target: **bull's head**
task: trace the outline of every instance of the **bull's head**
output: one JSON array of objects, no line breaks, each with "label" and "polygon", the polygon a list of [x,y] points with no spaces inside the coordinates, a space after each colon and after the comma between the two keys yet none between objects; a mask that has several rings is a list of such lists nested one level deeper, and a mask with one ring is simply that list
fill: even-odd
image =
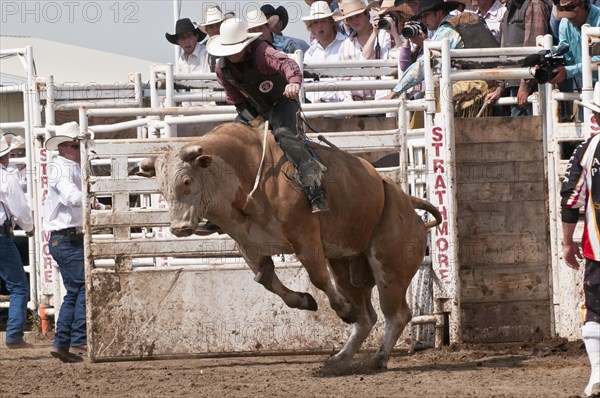
[{"label": "bull's head", "polygon": [[212,156],[204,155],[202,147],[196,144],[189,144],[177,151],[171,151],[160,157],[153,159],[144,159],[140,164],[140,175],[147,177],[156,176],[159,189],[169,204],[170,211],[171,231],[175,236],[181,237],[193,234],[202,219],[211,205],[211,193],[205,185],[206,176],[205,170],[212,164]]}]

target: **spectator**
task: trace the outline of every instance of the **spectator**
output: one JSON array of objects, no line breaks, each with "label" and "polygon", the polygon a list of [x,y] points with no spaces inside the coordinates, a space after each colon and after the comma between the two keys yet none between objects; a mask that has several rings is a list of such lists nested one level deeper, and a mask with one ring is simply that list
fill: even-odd
[{"label": "spectator", "polygon": [[208,54],[204,45],[200,43],[207,35],[194,25],[189,18],[181,19],[176,22],[176,30],[175,34],[166,33],[165,36],[170,43],[180,46],[181,50],[180,54],[176,61],[176,73],[182,73],[201,72],[206,73],[210,72],[208,58]]},{"label": "spectator", "polygon": [[[81,185],[79,126],[75,121],[58,126],[56,134],[45,142],[45,148],[50,151],[58,151],[58,155],[48,167],[48,182],[49,190],[45,205],[44,229],[50,232],[49,251],[58,266],[66,291],[56,324],[56,329],[54,345],[51,355],[63,362],[79,362],[83,360],[80,356],[72,353],[70,349],[81,352],[87,352],[86,316],[83,235],[83,199]],[[95,209],[110,209],[110,207],[97,203]]]},{"label": "spectator", "polygon": [[[556,76],[549,82],[553,84],[561,83],[566,79],[580,77],[582,72],[581,55],[581,28],[585,23],[595,27],[600,26],[600,8],[590,4],[588,0],[560,0],[560,4],[556,7],[558,11],[558,18],[562,19],[559,26],[559,46],[566,43],[570,49],[563,55],[567,66],[562,66],[555,69]],[[595,56],[591,59],[596,62],[600,61],[600,56]]]},{"label": "spectator", "polygon": [[[198,25],[199,30],[204,33],[209,37],[219,34],[219,30],[222,22],[226,19],[234,17],[234,13],[230,12],[223,14],[219,6],[215,5],[211,5],[206,8],[204,17],[204,21]],[[216,58],[208,55],[208,60],[209,68],[210,72],[214,72],[215,68]]]},{"label": "spectator", "polygon": [[[507,11],[504,16],[501,27],[501,47],[536,47],[536,36],[549,34],[550,5],[543,0],[507,0]],[[517,105],[511,105],[510,116],[521,116],[532,115],[532,110],[527,101],[529,96],[535,87],[535,79],[522,79],[518,81],[500,82],[493,93],[487,94],[486,103],[493,104],[505,93],[512,97],[517,97]]]},{"label": "spectator", "polygon": [[[331,11],[326,1],[316,1],[311,5],[309,15],[300,18],[306,24],[307,28],[315,37],[304,57],[305,63],[314,62],[338,61],[340,48],[345,39],[343,35],[338,32],[338,24],[334,21],[333,16],[340,14],[339,10]],[[342,91],[328,91],[320,92],[307,92],[306,96],[310,102],[314,103],[323,102],[339,102],[344,100],[344,95]],[[335,79],[329,78],[321,78],[320,81],[335,81]]]},{"label": "spectator", "polygon": [[296,47],[303,51],[304,54],[308,50],[309,46],[304,40],[297,38],[287,36],[283,35],[283,30],[285,30],[288,24],[289,20],[289,16],[287,10],[282,6],[275,8],[269,4],[265,4],[260,8],[268,19],[269,18],[274,15],[278,15],[278,21],[271,27],[271,31],[274,35],[281,36],[283,41],[284,40],[288,39],[293,41],[296,45]]},{"label": "spectator", "polygon": [[497,0],[472,0],[472,7],[476,10],[475,12],[481,16],[485,21],[497,42],[500,43],[501,37],[501,22],[507,9],[501,1]]},{"label": "spectator", "polygon": [[[420,4],[420,9],[418,14],[413,19],[420,20],[426,27],[429,31],[435,31],[432,41],[439,41],[446,38],[450,40],[450,47],[453,49],[464,47],[464,40],[452,24],[446,22],[450,17],[450,12],[460,7],[461,3],[453,1],[433,0],[423,0]],[[395,98],[410,88],[420,83],[424,78],[424,61],[422,56],[406,69],[400,78],[398,83],[391,93],[384,98],[388,99]]]},{"label": "spectator", "polygon": [[16,176],[23,191],[27,192],[27,179],[25,159],[26,154],[25,141],[23,137],[8,133],[9,134],[3,134],[8,144],[13,148],[9,153],[10,162],[6,169],[10,173]]},{"label": "spectator", "polygon": [[10,293],[10,300],[5,340],[6,347],[10,349],[21,349],[34,347],[24,341],[24,331],[27,319],[27,303],[29,295],[29,286],[27,278],[19,252],[13,240],[12,228],[15,223],[25,230],[28,237],[32,237],[35,231],[30,209],[24,194],[15,176],[6,171],[9,161],[9,154],[13,147],[8,145],[4,135],[0,131],[0,182],[0,223],[0,252],[2,256],[0,263],[0,277],[6,282],[6,286]]},{"label": "spectator", "polygon": [[[375,29],[371,23],[369,11],[375,3],[366,4],[361,0],[344,0],[344,7],[341,15],[333,18],[337,21],[347,20],[354,31],[342,44],[340,51],[340,61],[364,60],[375,59],[387,59],[391,41],[390,36],[385,30],[381,31]],[[351,94],[351,98],[358,101],[363,100],[371,100],[375,98],[375,90],[354,90]]]},{"label": "spectator", "polygon": [[274,25],[278,22],[279,18],[277,15],[272,15],[268,20],[263,11],[256,9],[250,9],[247,14],[246,19],[248,22],[248,33],[261,33],[261,39],[272,45],[277,50],[287,54],[293,54],[298,48],[295,42],[287,37],[287,39],[281,36],[273,34],[271,30]]},{"label": "spectator", "polygon": [[[578,271],[580,267],[578,259],[585,258],[584,280],[583,285],[585,300],[585,308],[582,331],[582,335],[591,365],[591,371],[589,381],[584,391],[584,397],[600,397],[600,237],[597,230],[597,226],[600,221],[600,211],[598,205],[600,201],[600,175],[598,167],[600,163],[600,135],[595,135],[584,142],[575,150],[569,162],[562,185],[561,193],[563,242],[563,257],[567,266]],[[592,102],[579,103],[593,111],[596,123],[600,125],[600,83],[596,83]],[[584,230],[581,244],[583,253],[574,241],[573,236],[579,217],[579,208],[584,208],[585,212]]]},{"label": "spectator", "polygon": [[[210,73],[210,63],[208,55],[205,45],[200,43],[207,35],[203,32],[192,23],[189,18],[181,19],[176,22],[176,34],[165,33],[166,39],[171,43],[180,46],[181,51],[176,60],[175,73],[190,73],[194,72],[203,73]],[[180,104],[183,106],[201,106],[214,105],[214,102],[189,102],[185,101]],[[201,89],[194,89],[195,92],[201,92]]]},{"label": "spectator", "polygon": [[216,71],[218,79],[225,89],[227,102],[235,106],[238,113],[237,121],[248,124],[255,127],[260,119],[269,120],[276,140],[288,159],[298,171],[298,179],[302,188],[308,199],[313,212],[322,212],[328,210],[322,179],[323,171],[319,163],[314,159],[298,137],[297,125],[300,106],[297,99],[302,81],[302,75],[296,62],[282,53],[277,51],[259,38],[260,33],[248,33],[244,22],[238,19],[229,19],[222,24],[219,36],[212,37],[207,44],[208,51],[214,55],[220,57]]},{"label": "spectator", "polygon": [[403,38],[401,32],[405,24],[414,14],[411,9],[407,4],[403,4],[396,6],[397,1],[393,0],[384,0],[379,8],[374,9],[375,13],[372,20],[374,28],[379,25],[380,18],[385,17],[390,27],[387,30],[391,36],[390,51],[388,55],[390,59],[398,60],[399,71],[403,71],[416,60],[415,52],[416,54],[422,46],[422,43],[426,36],[425,32],[413,38],[415,41],[413,46],[411,40]]}]

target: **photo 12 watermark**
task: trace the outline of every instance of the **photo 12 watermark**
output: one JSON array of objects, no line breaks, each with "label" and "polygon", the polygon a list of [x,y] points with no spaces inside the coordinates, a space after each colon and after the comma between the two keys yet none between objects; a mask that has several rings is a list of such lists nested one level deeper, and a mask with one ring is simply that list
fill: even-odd
[{"label": "photo 12 watermark", "polygon": [[138,2],[130,1],[65,1],[61,2],[51,1],[1,1],[0,6],[1,23],[8,23],[97,23],[101,22],[126,23],[139,23],[140,6]]}]

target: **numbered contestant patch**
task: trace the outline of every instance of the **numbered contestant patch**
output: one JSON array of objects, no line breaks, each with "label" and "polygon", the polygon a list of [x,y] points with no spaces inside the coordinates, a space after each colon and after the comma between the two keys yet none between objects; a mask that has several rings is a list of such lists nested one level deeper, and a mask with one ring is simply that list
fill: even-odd
[{"label": "numbered contestant patch", "polygon": [[262,93],[266,93],[270,92],[273,88],[274,85],[272,81],[263,81],[259,86],[259,91]]}]

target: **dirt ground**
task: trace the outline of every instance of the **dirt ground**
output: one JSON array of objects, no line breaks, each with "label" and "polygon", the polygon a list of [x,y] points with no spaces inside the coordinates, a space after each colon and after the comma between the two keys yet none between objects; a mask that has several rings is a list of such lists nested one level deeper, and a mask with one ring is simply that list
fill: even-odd
[{"label": "dirt ground", "polygon": [[102,363],[90,363],[64,364],[49,355],[52,339],[28,336],[27,340],[34,343],[34,348],[21,350],[0,349],[0,397],[7,398],[28,396],[37,397],[284,397],[427,397],[580,397],[589,376],[589,365],[582,343],[557,340],[528,344],[445,347],[441,350],[429,349],[409,355],[402,351],[396,351],[390,360],[387,371],[376,373],[358,370],[361,366],[356,366],[344,374],[334,376],[320,368],[329,355],[275,356],[209,358]]}]

